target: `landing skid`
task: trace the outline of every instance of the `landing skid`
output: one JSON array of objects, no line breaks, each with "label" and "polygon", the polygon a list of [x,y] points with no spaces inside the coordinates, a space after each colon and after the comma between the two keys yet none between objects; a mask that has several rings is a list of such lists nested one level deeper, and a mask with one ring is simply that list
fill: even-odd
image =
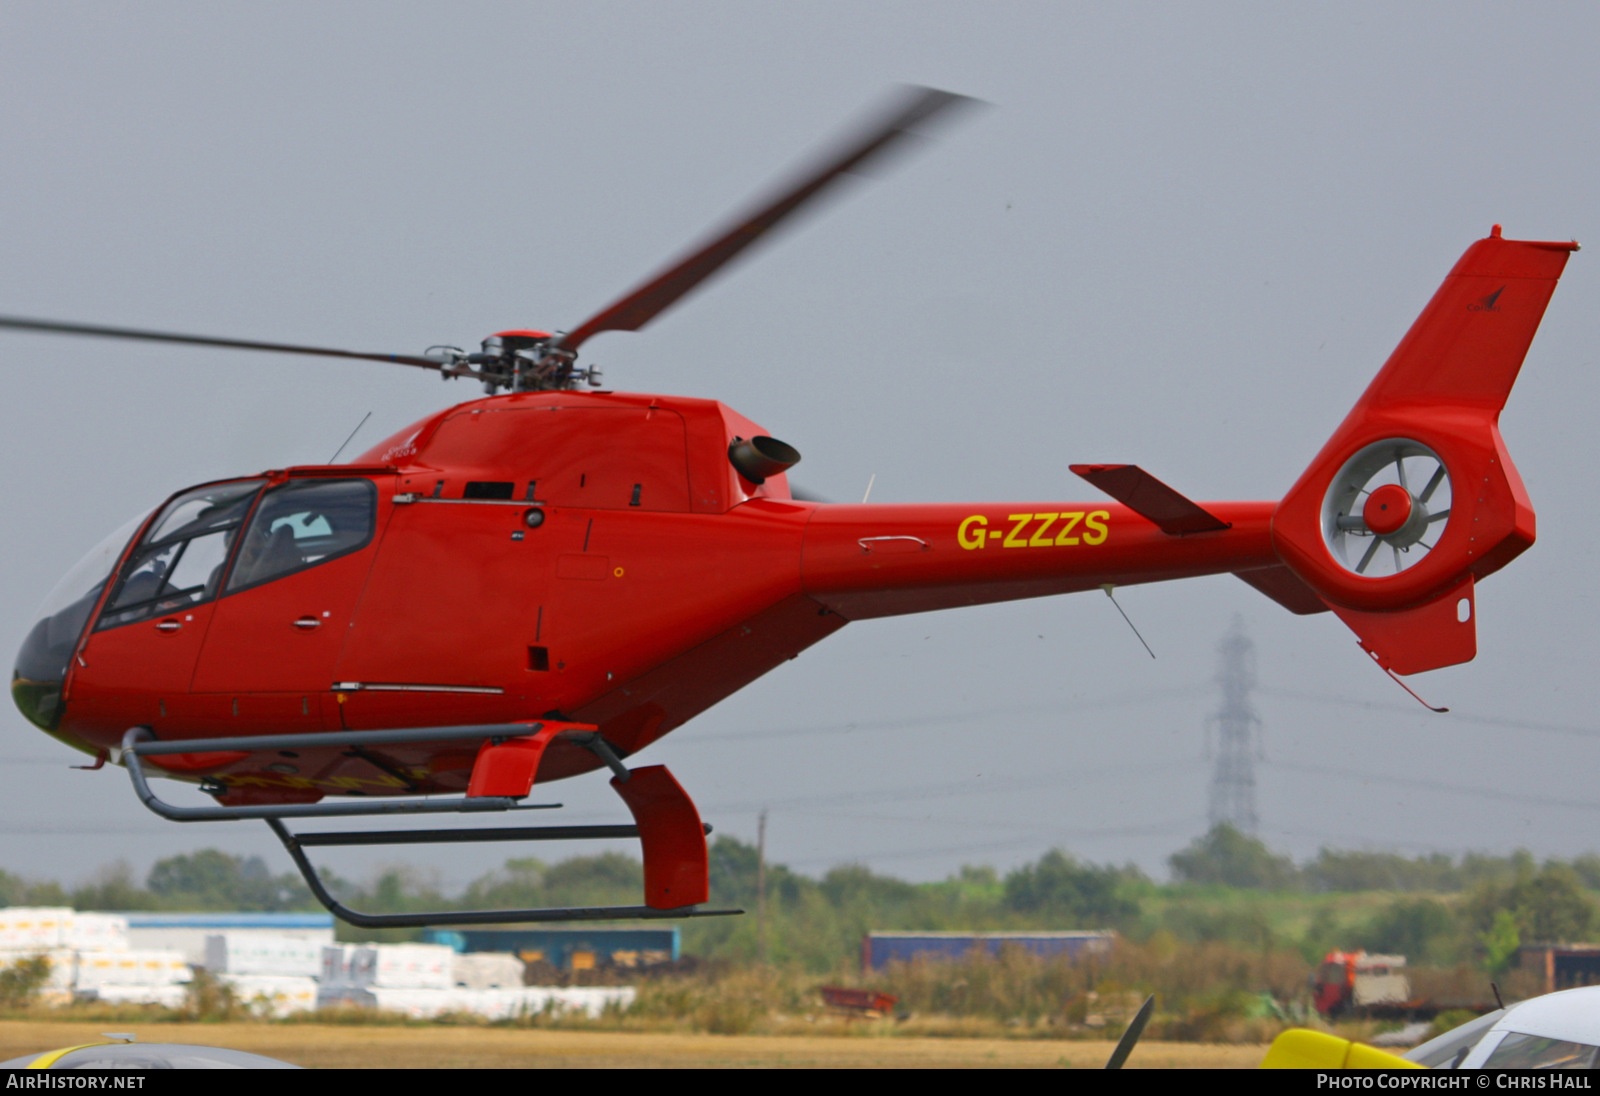
[{"label": "landing skid", "polygon": [[[709,867],[705,838],[712,828],[702,823],[691,800],[663,765],[628,769],[592,726],[537,722],[522,724],[264,736],[173,742],[157,742],[149,728],[135,726],[124,735],[121,754],[138,798],[151,811],[168,820],[183,822],[263,819],[288,852],[315,897],[335,916],[358,927],[376,928],[635,919],[670,919],[741,914],[740,909],[701,909],[709,894]],[[351,910],[331,896],[303,850],[309,847],[503,841],[548,841],[638,837],[644,852],[645,905],[377,914]],[[166,803],[151,790],[140,758],[170,755],[338,747],[357,748],[473,739],[482,743],[465,797],[371,800],[358,803],[315,803],[188,807]],[[285,819],[452,813],[485,813],[559,808],[560,804],[525,804],[546,745],[561,735],[595,753],[615,774],[610,783],[634,815],[634,825],[512,827],[293,833],[284,824]]]}]

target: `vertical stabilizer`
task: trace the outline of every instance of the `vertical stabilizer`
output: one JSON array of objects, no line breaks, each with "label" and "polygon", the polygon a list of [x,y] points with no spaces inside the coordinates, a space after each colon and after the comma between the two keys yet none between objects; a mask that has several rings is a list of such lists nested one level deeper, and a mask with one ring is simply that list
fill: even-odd
[{"label": "vertical stabilizer", "polygon": [[1505,565],[1535,541],[1535,513],[1498,432],[1498,418],[1574,244],[1506,240],[1498,227],[1467,250],[1348,416],[1276,509],[1273,520],[1274,546],[1286,565],[1354,630],[1367,650],[1386,668],[1406,675],[1469,660],[1476,654],[1473,583]]}]

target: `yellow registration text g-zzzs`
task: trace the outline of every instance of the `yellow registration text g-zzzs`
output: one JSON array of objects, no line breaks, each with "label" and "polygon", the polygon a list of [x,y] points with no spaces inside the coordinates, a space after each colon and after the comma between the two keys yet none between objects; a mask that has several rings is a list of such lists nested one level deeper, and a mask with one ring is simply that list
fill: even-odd
[{"label": "yellow registration text g-zzzs", "polygon": [[981,514],[965,517],[958,526],[958,541],[962,548],[972,550],[985,548],[991,541],[998,540],[1002,548],[1035,548],[1068,547],[1083,545],[1094,546],[1106,542],[1109,532],[1109,511],[1099,510],[1088,512],[1070,512],[1011,514],[1006,517],[1009,528],[989,529],[989,518]]}]

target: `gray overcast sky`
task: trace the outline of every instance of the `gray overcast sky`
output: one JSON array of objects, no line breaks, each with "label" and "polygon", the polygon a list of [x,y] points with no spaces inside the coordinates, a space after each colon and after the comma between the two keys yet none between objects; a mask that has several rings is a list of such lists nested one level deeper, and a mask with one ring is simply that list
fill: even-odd
[{"label": "gray overcast sky", "polygon": [[[1134,460],[1195,498],[1277,498],[1315,453],[1463,249],[1500,220],[1511,237],[1597,241],[1600,10],[1581,4],[472,3],[66,4],[11,1],[0,13],[0,312],[405,353],[514,326],[573,326],[754,195],[899,81],[937,85],[996,104],[732,270],[643,333],[603,335],[585,349],[617,388],[720,397],[803,451],[803,483],[831,498],[894,501],[1093,499],[1068,463]],[[1053,846],[1152,869],[1204,827],[1208,767],[1201,754],[1217,641],[1237,613],[1258,643],[1266,755],[1259,772],[1262,837],[1302,857],[1322,846],[1571,853],[1596,847],[1592,763],[1600,751],[1594,443],[1597,260],[1574,256],[1501,423],[1540,515],[1540,543],[1479,589],[1479,659],[1412,682],[1451,715],[1430,716],[1370,665],[1334,617],[1294,618],[1232,577],[1127,589],[1118,597],[1160,656],[1153,662],[1099,594],[853,625],[646,752],[671,767],[718,829],[750,840],[766,805],[772,856],[812,872],[849,859],[910,878],[940,878],[966,861],[1015,866]],[[104,533],[181,485],[327,457],[367,410],[366,444],[474,390],[397,367],[3,334],[0,449],[11,472],[0,582],[0,651],[15,652],[45,590]],[[118,856],[142,870],[155,858],[212,844],[289,865],[259,823],[185,829],[145,813],[119,770],[68,772],[76,759],[6,707],[0,721],[0,868],[72,879]],[[620,819],[622,804],[594,777],[552,787],[575,821]],[[454,887],[509,851],[417,853]],[[372,865],[352,853],[329,861],[356,876]]]}]

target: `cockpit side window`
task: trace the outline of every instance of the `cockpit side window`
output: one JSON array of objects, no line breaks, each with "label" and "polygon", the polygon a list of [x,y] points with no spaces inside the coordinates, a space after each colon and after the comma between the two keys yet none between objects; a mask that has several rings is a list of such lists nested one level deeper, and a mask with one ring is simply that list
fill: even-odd
[{"label": "cockpit side window", "polygon": [[254,480],[213,485],[186,492],[170,502],[151,524],[148,532],[125,564],[112,595],[95,628],[100,631],[175,611],[215,598],[231,544],[263,481]]},{"label": "cockpit side window", "polygon": [[228,594],[304,570],[358,550],[371,542],[376,522],[376,488],[368,479],[347,480],[298,480],[267,491],[244,533],[237,560],[228,578],[226,590]]}]

